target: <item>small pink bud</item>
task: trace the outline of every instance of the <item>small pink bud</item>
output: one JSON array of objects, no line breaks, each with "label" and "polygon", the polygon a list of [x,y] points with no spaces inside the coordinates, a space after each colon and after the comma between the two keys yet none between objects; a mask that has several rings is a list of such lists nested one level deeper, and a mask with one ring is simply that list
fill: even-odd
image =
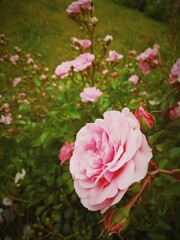
[{"label": "small pink bud", "polygon": [[155,123],[155,119],[153,115],[152,115],[146,111],[145,110],[141,105],[138,110],[135,113],[135,115],[139,122],[143,132],[146,132],[153,128],[153,127]]},{"label": "small pink bud", "polygon": [[129,212],[130,210],[128,206],[125,206],[117,209],[113,209],[109,211],[101,221],[102,222],[104,222],[104,229],[102,233],[103,235],[103,232],[106,232],[108,236],[109,236],[114,233],[118,233],[118,234],[122,231],[127,227],[128,223]]},{"label": "small pink bud", "polygon": [[58,157],[61,163],[61,165],[65,162],[70,160],[71,157],[74,149],[74,142],[69,142],[71,143],[67,143],[61,147]]}]

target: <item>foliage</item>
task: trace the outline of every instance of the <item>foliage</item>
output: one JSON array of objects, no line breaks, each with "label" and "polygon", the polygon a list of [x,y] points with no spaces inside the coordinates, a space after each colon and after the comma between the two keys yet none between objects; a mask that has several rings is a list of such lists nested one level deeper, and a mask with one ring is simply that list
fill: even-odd
[{"label": "foliage", "polygon": [[168,20],[172,12],[172,8],[171,4],[167,1],[158,1],[160,2],[155,2],[151,4],[150,4],[147,6],[146,11],[147,16],[149,16],[157,20],[165,21],[169,21]]},{"label": "foliage", "polygon": [[[10,46],[20,46],[24,51],[31,52],[34,56],[39,52],[43,54],[43,59],[49,67],[54,66],[64,59],[64,55],[67,58],[71,58],[74,53],[69,49],[69,41],[72,36],[83,36],[83,35],[76,26],[73,21],[68,20],[65,10],[67,6],[71,1],[63,0],[52,0],[54,1],[42,0],[37,1],[31,0],[26,1],[12,0],[7,2],[6,0],[0,0],[0,7],[1,11],[0,18],[0,32],[3,32],[10,40]],[[116,37],[112,43],[112,48],[126,54],[130,48],[134,48],[139,52],[144,50],[147,46],[151,45],[155,42],[164,47],[165,47],[167,52],[171,52],[171,49],[168,44],[166,38],[168,30],[166,24],[154,21],[149,18],[145,18],[140,12],[118,5],[113,0],[97,0],[95,10],[98,17],[101,21],[99,23],[99,27],[96,35],[96,39],[104,37],[105,33],[110,34]]]},{"label": "foliage", "polygon": [[[96,25],[89,24],[92,15],[87,19],[86,12],[79,21],[86,37],[94,44],[90,49],[91,53],[95,55],[95,61],[91,67],[76,73],[72,71],[64,79],[60,79],[44,64],[43,57],[39,54],[35,56],[16,47],[12,49],[9,45],[8,39],[1,33],[1,40],[0,65],[3,70],[0,76],[1,85],[0,96],[0,104],[1,118],[0,129],[1,133],[0,138],[1,184],[0,188],[1,200],[0,235],[8,234],[11,239],[75,239],[80,240],[89,239],[97,239],[103,226],[97,224],[103,216],[98,212],[90,212],[82,206],[74,190],[72,177],[69,172],[69,163],[60,166],[58,158],[59,150],[64,143],[75,141],[76,133],[87,123],[101,117],[105,111],[114,109],[119,110],[127,106],[133,113],[142,105],[156,117],[155,127],[146,134],[153,150],[153,160],[149,167],[149,176],[150,181],[130,211],[129,222],[127,229],[122,235],[124,239],[167,239],[179,239],[178,232],[180,230],[178,208],[179,186],[177,180],[180,176],[172,169],[177,169],[179,165],[180,150],[178,145],[179,141],[179,118],[170,119],[170,111],[178,104],[179,82],[169,85],[169,74],[172,66],[175,62],[173,56],[167,60],[158,55],[159,64],[146,75],[141,73],[135,56],[128,53],[124,60],[114,61],[106,61],[111,44],[112,39],[106,40],[102,37],[99,41],[94,37]],[[102,95],[96,101],[85,103],[81,101],[80,94],[85,87],[95,87],[102,91]],[[139,193],[139,184],[131,186],[126,195],[118,205],[122,207],[129,202],[134,195]],[[127,79],[135,73],[140,77],[138,84],[134,84]],[[114,234],[109,236],[110,240],[120,239]],[[73,59],[76,53],[66,60]],[[80,49],[81,53],[89,50]],[[103,234],[100,239],[107,239]]]},{"label": "foliage", "polygon": [[172,13],[178,12],[179,14],[179,6],[180,8],[178,1],[158,0],[151,0],[153,1],[145,0],[139,0],[135,1],[125,0],[115,0],[115,2],[128,7],[136,9],[143,12],[148,16],[156,20],[158,20],[164,22],[168,22],[170,17],[172,16]]}]

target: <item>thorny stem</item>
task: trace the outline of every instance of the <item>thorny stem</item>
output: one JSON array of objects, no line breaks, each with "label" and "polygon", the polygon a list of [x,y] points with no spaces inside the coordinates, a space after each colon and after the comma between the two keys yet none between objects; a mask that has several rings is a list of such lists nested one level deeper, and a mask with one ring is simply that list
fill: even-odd
[{"label": "thorny stem", "polygon": [[139,193],[134,196],[127,205],[127,208],[128,206],[130,210],[131,208],[139,197],[144,189],[145,189],[146,185],[148,184],[150,180],[150,176],[147,175],[143,182],[143,183],[140,189]]},{"label": "thorny stem", "polygon": [[149,176],[151,176],[151,177],[157,174],[161,173],[165,174],[172,175],[175,173],[180,172],[180,169],[167,170],[161,169],[157,169],[151,172],[148,172]]},{"label": "thorny stem", "polygon": [[[26,203],[30,205],[30,206],[35,204],[43,199],[45,197],[42,197],[39,199],[35,201],[31,201],[31,200],[24,199],[17,197],[16,197],[12,195],[8,195],[8,197],[13,200],[16,201]],[[1,195],[6,196],[7,196],[7,194],[1,192]]]},{"label": "thorny stem", "polygon": [[131,199],[127,205],[127,206],[130,210],[131,208],[139,197],[144,189],[145,189],[146,185],[150,182],[150,178],[156,175],[157,174],[161,173],[165,174],[172,175],[175,173],[180,172],[180,169],[167,170],[161,169],[157,168],[159,169],[157,169],[151,172],[148,172],[148,174],[144,180],[139,192],[140,193],[138,193]]}]

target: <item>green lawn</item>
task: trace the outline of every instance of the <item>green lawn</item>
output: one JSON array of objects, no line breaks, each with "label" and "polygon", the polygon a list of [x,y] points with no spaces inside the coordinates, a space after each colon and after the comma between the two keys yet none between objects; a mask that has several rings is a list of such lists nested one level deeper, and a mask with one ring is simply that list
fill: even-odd
[{"label": "green lawn", "polygon": [[[0,32],[5,34],[10,39],[10,43],[12,46],[17,46],[28,52],[37,53],[42,53],[47,63],[52,67],[64,60],[71,59],[73,54],[70,47],[70,36],[83,37],[78,26],[73,21],[69,19],[66,13],[66,8],[72,2],[68,0],[55,0],[51,1],[47,0],[13,0],[9,1],[5,0],[0,0]],[[115,38],[110,49],[115,49],[123,54],[131,49],[135,49],[139,52],[156,43],[160,45],[164,49],[170,50],[167,39],[168,28],[166,24],[160,23],[145,17],[143,14],[131,9],[120,6],[111,0],[95,0],[95,14],[99,21],[97,28],[97,39],[109,34]]]}]

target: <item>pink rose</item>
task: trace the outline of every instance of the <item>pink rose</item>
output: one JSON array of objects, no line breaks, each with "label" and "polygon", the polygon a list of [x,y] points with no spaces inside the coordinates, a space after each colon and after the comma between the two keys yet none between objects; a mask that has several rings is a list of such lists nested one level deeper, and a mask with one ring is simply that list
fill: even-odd
[{"label": "pink rose", "polygon": [[74,47],[78,50],[80,49],[78,48],[84,49],[89,48],[91,45],[91,41],[89,39],[81,40],[76,39],[78,38],[72,37],[71,39],[71,43],[76,46]]},{"label": "pink rose", "polygon": [[21,78],[19,77],[15,78],[13,81],[13,85],[14,87],[18,85],[21,81]]},{"label": "pink rose", "polygon": [[136,111],[135,115],[137,119],[140,123],[141,126],[143,130],[146,130],[147,127],[148,131],[150,129],[152,129],[155,123],[155,121],[154,117],[141,106],[140,106],[138,110]]},{"label": "pink rose", "polygon": [[113,74],[112,72],[110,76],[115,79],[116,78],[120,76],[121,75],[117,72],[113,72]]},{"label": "pink rose", "polygon": [[80,93],[80,96],[82,100],[82,102],[86,103],[89,102],[93,102],[102,95],[102,92],[98,89],[97,89],[94,87],[87,87],[89,88],[84,88],[83,92]]},{"label": "pink rose", "polygon": [[171,120],[174,120],[180,117],[180,102],[178,102],[176,106],[171,108],[169,112],[169,116]]},{"label": "pink rose", "polygon": [[84,53],[80,55],[73,61],[73,65],[74,69],[72,69],[76,72],[82,71],[91,66],[93,61],[95,57],[93,54],[88,53]]},{"label": "pink rose", "polygon": [[71,15],[72,14],[77,14],[82,13],[82,8],[87,9],[91,9],[91,0],[77,0],[79,1],[72,2],[68,7],[66,11],[67,11],[67,13]]},{"label": "pink rose", "polygon": [[16,55],[10,57],[10,59],[11,63],[15,65],[16,63],[19,59],[19,55],[16,54]]},{"label": "pink rose", "polygon": [[40,76],[40,80],[46,80],[47,78],[47,76],[43,74]]},{"label": "pink rose", "polygon": [[123,55],[119,54],[114,50],[110,50],[112,51],[109,51],[109,56],[110,57],[106,58],[106,62],[107,61],[115,62],[123,58]]},{"label": "pink rose", "polygon": [[87,39],[83,40],[79,40],[80,47],[84,49],[89,48],[91,45],[91,41]]},{"label": "pink rose", "polygon": [[27,64],[30,64],[34,62],[34,61],[30,56],[27,60]]},{"label": "pink rose", "polygon": [[173,66],[170,71],[169,78],[169,83],[171,84],[175,84],[173,83],[179,82],[180,84],[180,57]]},{"label": "pink rose", "polygon": [[6,115],[1,115],[0,118],[0,123],[2,123],[6,125],[10,125],[12,121],[12,117],[11,113],[7,113]]},{"label": "pink rose", "polygon": [[104,39],[105,42],[108,43],[112,42],[113,38],[111,35],[106,35],[106,37]]},{"label": "pink rose", "polygon": [[91,23],[94,25],[96,25],[98,21],[99,20],[95,17],[92,17],[91,19]]},{"label": "pink rose", "polygon": [[108,73],[108,69],[104,69],[102,72],[103,75],[106,75]]},{"label": "pink rose", "polygon": [[135,56],[137,54],[136,50],[130,50],[129,53],[130,55]]},{"label": "pink rose", "polygon": [[132,75],[128,80],[133,83],[136,84],[138,83],[139,78],[140,77],[136,75]]},{"label": "pink rose", "polygon": [[64,62],[57,66],[55,70],[55,74],[61,78],[62,79],[69,75],[69,73],[73,65],[73,61],[66,61],[68,62]]},{"label": "pink rose", "polygon": [[138,56],[137,55],[136,59],[139,63],[139,67],[140,71],[144,74],[148,74],[151,68],[155,68],[158,64],[158,59],[157,61],[158,53],[158,46],[156,45],[154,45],[153,48],[149,48],[147,49],[142,53]]},{"label": "pink rose", "polygon": [[70,159],[72,155],[72,153],[74,149],[74,142],[70,142],[72,143],[67,143],[61,147],[58,157],[61,163],[61,165],[65,162],[70,160]]},{"label": "pink rose", "polygon": [[147,142],[145,135],[141,132],[139,123],[135,116],[130,112],[128,108],[124,108],[122,112],[116,111],[108,111],[104,113],[104,119],[98,119],[93,123],[88,123],[77,133],[74,151],[70,161],[70,171],[74,180],[74,186],[77,193],[80,198],[83,205],[90,210],[95,211],[100,210],[102,214],[111,206],[119,202],[130,186],[135,182],[139,181],[144,178],[147,172],[149,162],[152,156],[152,152]]}]

